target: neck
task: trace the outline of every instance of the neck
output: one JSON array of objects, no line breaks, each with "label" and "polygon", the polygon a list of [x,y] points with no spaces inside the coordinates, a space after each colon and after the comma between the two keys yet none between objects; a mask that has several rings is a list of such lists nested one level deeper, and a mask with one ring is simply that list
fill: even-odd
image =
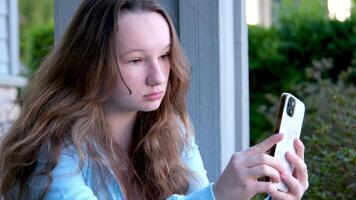
[{"label": "neck", "polygon": [[131,144],[132,138],[132,133],[133,129],[136,119],[137,113],[136,111],[132,112],[119,112],[107,111],[109,112],[105,112],[105,116],[106,120],[110,127],[110,132],[113,136],[116,141],[120,146],[125,153],[128,153],[130,144]]}]

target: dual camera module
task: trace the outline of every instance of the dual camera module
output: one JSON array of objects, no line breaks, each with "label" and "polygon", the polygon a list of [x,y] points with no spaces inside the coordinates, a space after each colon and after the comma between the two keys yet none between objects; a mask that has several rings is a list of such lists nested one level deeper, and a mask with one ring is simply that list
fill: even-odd
[{"label": "dual camera module", "polygon": [[287,110],[286,111],[289,116],[292,117],[294,113],[295,107],[295,99],[292,97],[291,96],[288,100],[287,106]]}]

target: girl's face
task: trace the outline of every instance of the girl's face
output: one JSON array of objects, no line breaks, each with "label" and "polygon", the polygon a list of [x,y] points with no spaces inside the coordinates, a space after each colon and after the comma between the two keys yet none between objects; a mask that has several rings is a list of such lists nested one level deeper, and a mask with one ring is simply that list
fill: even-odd
[{"label": "girl's face", "polygon": [[[118,24],[119,28],[118,33],[118,49],[117,53],[118,61],[123,80],[119,77],[115,90],[108,102],[111,108],[121,112],[144,111],[151,111],[158,108],[165,94],[170,71],[170,45],[171,41],[170,34],[170,30],[167,22],[160,14],[153,12],[128,12],[119,16]],[[131,90],[131,95],[124,83],[124,81]]]}]

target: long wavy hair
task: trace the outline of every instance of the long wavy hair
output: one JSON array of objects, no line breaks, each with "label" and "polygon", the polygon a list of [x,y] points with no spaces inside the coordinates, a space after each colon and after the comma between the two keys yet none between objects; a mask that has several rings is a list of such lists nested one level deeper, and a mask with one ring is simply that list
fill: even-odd
[{"label": "long wavy hair", "polygon": [[[149,112],[139,112],[133,130],[133,140],[130,147],[126,166],[130,174],[130,179],[136,184],[142,199],[164,199],[174,193],[181,194],[186,192],[188,187],[188,180],[191,174],[181,161],[181,154],[190,134],[189,128],[190,124],[187,113],[185,100],[189,83],[190,66],[179,44],[178,38],[171,19],[158,3],[152,0],[83,0],[62,39],[43,62],[31,80],[24,94],[21,98],[22,109],[20,115],[1,142],[0,151],[0,199],[24,199],[30,192],[29,180],[36,175],[34,171],[41,150],[45,149],[46,158],[44,167],[40,173],[49,179],[46,186],[37,198],[42,200],[50,188],[52,179],[51,172],[57,164],[62,150],[68,141],[75,146],[79,156],[81,168],[86,156],[90,156],[98,166],[104,166],[107,160],[111,163],[111,167],[118,169],[122,166],[120,147],[109,133],[109,127],[104,117],[103,105],[111,95],[118,79],[121,75],[117,61],[116,52],[119,13],[137,11],[156,12],[162,15],[169,25],[171,40],[170,62],[171,68],[166,94],[157,110]],[[106,154],[98,152],[98,145]]]}]

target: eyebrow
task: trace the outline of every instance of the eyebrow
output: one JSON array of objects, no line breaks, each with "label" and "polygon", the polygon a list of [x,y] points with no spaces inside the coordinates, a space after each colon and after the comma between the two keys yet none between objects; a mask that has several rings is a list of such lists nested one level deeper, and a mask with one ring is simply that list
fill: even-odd
[{"label": "eyebrow", "polygon": [[[133,49],[126,52],[121,55],[124,56],[133,52],[140,51],[138,52],[142,52],[145,50],[141,49],[137,48],[138,49]],[[166,50],[166,49],[170,50],[171,44],[170,42],[169,44],[162,49]]]}]

